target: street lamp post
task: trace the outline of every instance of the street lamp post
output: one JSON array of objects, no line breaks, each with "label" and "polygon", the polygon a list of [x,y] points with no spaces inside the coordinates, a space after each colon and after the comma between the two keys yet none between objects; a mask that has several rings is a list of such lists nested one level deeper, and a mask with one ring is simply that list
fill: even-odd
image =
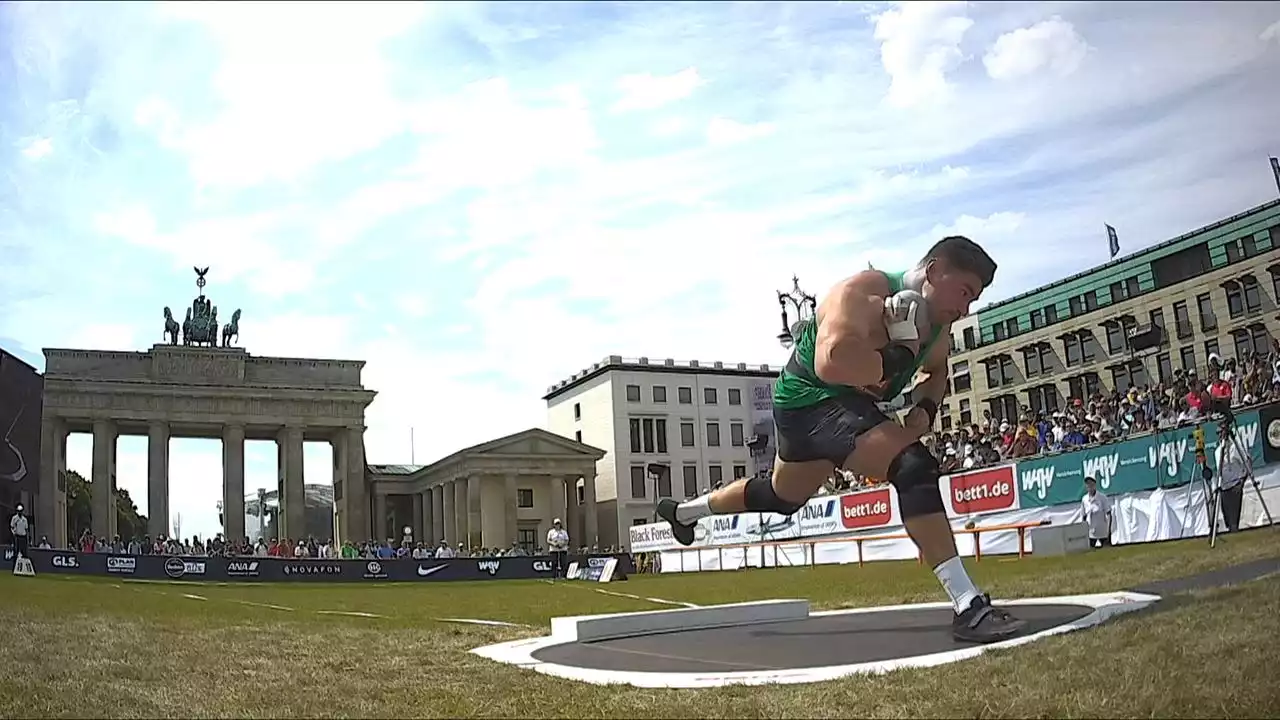
[{"label": "street lamp post", "polygon": [[[812,322],[816,314],[816,297],[802,291],[798,283],[798,277],[793,275],[793,287],[791,291],[786,293],[779,291],[777,294],[781,312],[782,330],[776,338],[783,347],[789,349],[794,345],[795,339],[801,332],[805,323]],[[795,323],[788,323],[788,310],[789,306],[795,314],[796,318]]]}]

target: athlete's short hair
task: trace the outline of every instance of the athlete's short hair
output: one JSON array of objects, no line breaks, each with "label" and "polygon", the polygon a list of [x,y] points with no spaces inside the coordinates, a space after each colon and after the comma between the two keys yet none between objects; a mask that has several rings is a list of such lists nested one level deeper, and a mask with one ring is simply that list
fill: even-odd
[{"label": "athlete's short hair", "polygon": [[931,260],[940,259],[961,270],[976,275],[981,281],[985,289],[993,282],[997,265],[985,250],[966,236],[955,235],[945,237],[933,245],[921,261],[920,266],[924,268]]}]

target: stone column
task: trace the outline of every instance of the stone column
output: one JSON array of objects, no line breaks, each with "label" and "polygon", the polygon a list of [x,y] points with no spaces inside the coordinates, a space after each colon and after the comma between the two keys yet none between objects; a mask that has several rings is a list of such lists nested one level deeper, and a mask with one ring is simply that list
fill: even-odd
[{"label": "stone column", "polygon": [[427,489],[419,494],[422,510],[421,540],[429,545],[434,544],[434,539],[436,531],[433,521],[433,493],[431,489]]},{"label": "stone column", "polygon": [[505,538],[502,548],[508,548],[518,537],[518,498],[517,477],[514,473],[505,476],[504,503],[506,510],[504,534]]},{"label": "stone column", "polygon": [[305,497],[303,458],[304,435],[301,427],[287,427],[278,432],[277,441],[280,451],[282,490],[280,497],[280,509],[279,536],[295,541],[306,537],[304,501]]},{"label": "stone column", "polygon": [[55,548],[65,548],[69,540],[67,523],[68,511],[65,487],[65,474],[66,470],[65,455],[67,432],[65,421],[46,409],[41,428],[41,455],[39,460],[38,499],[35,516],[37,522],[31,535],[36,542],[44,535]]},{"label": "stone column", "polygon": [[329,439],[332,450],[332,480],[334,487],[334,509],[335,515],[334,542],[339,547],[343,543],[353,539],[349,525],[350,514],[347,505],[346,494],[345,469],[347,464],[346,455],[346,432],[340,432]]},{"label": "stone column", "polygon": [[368,511],[367,480],[363,439],[364,427],[346,429],[345,455],[346,465],[344,475],[344,499],[346,503],[346,520],[351,539],[357,542],[371,538],[371,529],[369,524]]},{"label": "stone column", "polygon": [[585,542],[582,515],[582,509],[577,500],[577,486],[578,476],[571,475],[563,478],[566,485],[567,518],[564,519],[564,526],[570,537],[569,541],[571,550],[575,550]]},{"label": "stone column", "polygon": [[245,488],[244,473],[245,431],[242,425],[228,425],[223,428],[223,518],[224,538],[231,543],[240,542],[245,536]]},{"label": "stone column", "polygon": [[147,530],[152,538],[169,534],[169,453],[170,427],[164,421],[154,421],[148,424],[148,519]]},{"label": "stone column", "polygon": [[505,492],[503,486],[487,477],[479,477],[471,480],[480,486],[479,498],[480,502],[479,525],[480,534],[479,545],[485,548],[505,548],[508,544],[504,539],[506,523]]},{"label": "stone column", "polygon": [[547,477],[547,483],[550,500],[551,520],[560,519],[565,529],[569,529],[566,513],[568,501],[567,491],[568,479],[560,476]]},{"label": "stone column", "polygon": [[425,534],[426,526],[425,507],[424,498],[422,493],[413,493],[412,498],[412,510],[413,516],[412,521],[413,533],[415,542],[421,541]]},{"label": "stone column", "polygon": [[593,467],[590,473],[584,475],[584,506],[583,511],[585,516],[584,529],[584,542],[588,547],[598,544],[598,519],[596,501],[595,470]]},{"label": "stone column", "polygon": [[387,526],[387,514],[388,507],[386,494],[374,488],[374,515],[371,525],[371,530],[374,540],[380,542],[385,540],[389,537],[393,539],[396,537],[396,533],[390,532]]},{"label": "stone column", "polygon": [[442,537],[450,547],[456,547],[457,541],[457,519],[455,483],[451,481],[447,481],[435,487],[440,508]]},{"label": "stone column", "polygon": [[445,526],[444,494],[442,485],[437,485],[429,489],[431,504],[431,534],[428,540],[434,545],[438,544],[439,540],[444,538]]},{"label": "stone column", "polygon": [[116,534],[116,519],[113,512],[114,474],[117,429],[112,421],[99,420],[93,422],[93,437],[91,486],[91,527],[95,536],[109,540]]},{"label": "stone column", "polygon": [[455,539],[453,544],[462,543],[467,549],[471,548],[469,537],[470,532],[469,519],[468,478],[453,480],[453,488],[455,516]]}]

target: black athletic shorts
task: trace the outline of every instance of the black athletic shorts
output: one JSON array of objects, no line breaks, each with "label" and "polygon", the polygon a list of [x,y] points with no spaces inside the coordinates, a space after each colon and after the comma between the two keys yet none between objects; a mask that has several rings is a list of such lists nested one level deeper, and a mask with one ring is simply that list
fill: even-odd
[{"label": "black athletic shorts", "polygon": [[841,467],[855,447],[857,437],[889,419],[879,408],[877,399],[869,394],[852,391],[834,398],[829,398],[811,406],[789,409],[774,407],[773,416],[777,438],[778,457],[785,462],[800,462],[826,460]]}]

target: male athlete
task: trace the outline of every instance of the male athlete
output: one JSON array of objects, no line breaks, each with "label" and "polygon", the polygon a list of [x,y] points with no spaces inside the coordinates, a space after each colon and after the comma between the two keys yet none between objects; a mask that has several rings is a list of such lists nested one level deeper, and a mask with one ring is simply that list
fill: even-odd
[{"label": "male athlete", "polygon": [[[935,244],[916,267],[901,274],[868,269],[838,283],[817,310],[814,322],[804,323],[790,359],[773,387],[773,413],[778,449],[771,480],[759,476],[738,480],[707,495],[681,503],[666,498],[659,503],[658,514],[671,525],[674,537],[684,546],[693,543],[695,525],[701,517],[749,512],[769,512],[790,515],[801,509],[838,466],[861,475],[887,479],[896,489],[906,530],[942,584],[954,605],[953,635],[959,641],[985,643],[1008,639],[1026,625],[995,606],[969,579],[958,553],[939,487],[940,466],[919,438],[929,433],[947,386],[950,325],[967,314],[970,306],[993,280],[997,265],[981,247],[966,237],[950,236]],[[876,404],[896,398],[920,370],[928,374],[912,391],[914,403],[901,424],[888,418]]]}]

